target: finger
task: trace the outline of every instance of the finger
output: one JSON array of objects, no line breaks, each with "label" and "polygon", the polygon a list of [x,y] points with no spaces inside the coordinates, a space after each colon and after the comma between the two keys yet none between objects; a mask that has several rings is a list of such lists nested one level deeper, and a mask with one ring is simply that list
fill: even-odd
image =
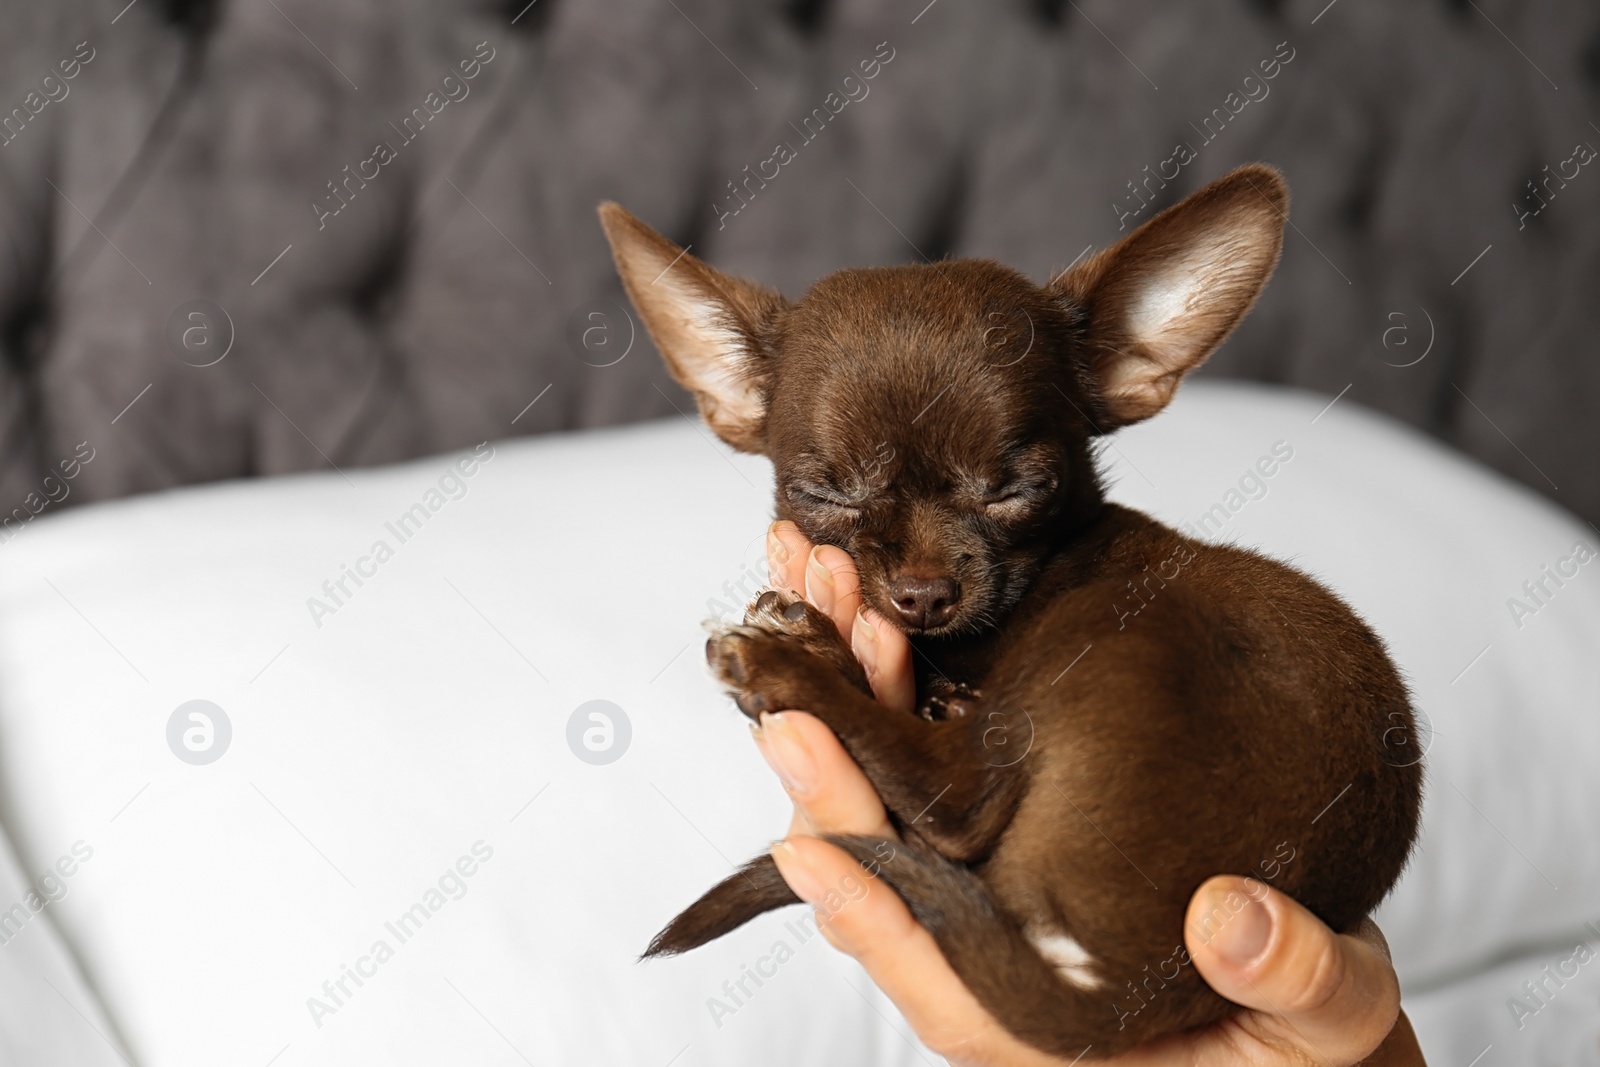
[{"label": "finger", "polygon": [[813,546],[793,522],[786,520],[772,523],[769,528],[766,545],[769,574],[769,583],[778,588],[803,593],[805,589],[805,566]]},{"label": "finger", "polygon": [[1393,1029],[1377,1050],[1361,1063],[1361,1067],[1417,1067],[1426,1063],[1418,1040],[1406,1014],[1401,1011]]},{"label": "finger", "polygon": [[826,562],[808,587],[807,581],[814,548],[793,522],[781,521],[770,525],[766,541],[770,583],[799,592],[812,591],[808,599],[838,620],[841,614],[817,602],[825,596],[837,602],[840,582],[833,577],[842,568],[849,566],[849,576],[842,581],[853,591],[861,610],[849,620],[848,628],[841,623],[841,633],[848,638],[867,671],[877,698],[894,710],[914,711],[915,685],[911,662],[911,647],[905,635],[860,601],[859,580],[847,554],[830,547],[821,555]]},{"label": "finger", "polygon": [[890,837],[895,836],[877,792],[831,731],[819,720],[806,712],[792,711],[762,715],[756,737],[758,747],[796,805],[796,817],[790,831],[808,834],[843,833]]},{"label": "finger", "polygon": [[805,568],[805,594],[808,601],[833,619],[843,637],[848,640],[861,602],[858,572],[851,557],[841,549],[830,545],[820,545],[813,548]]},{"label": "finger", "polygon": [[1355,1063],[1377,1048],[1394,1028],[1399,1009],[1399,985],[1385,950],[1367,937],[1339,936],[1294,900],[1254,880],[1228,876],[1210,879],[1193,896],[1186,920],[1185,938],[1199,974],[1220,994],[1257,1012],[1241,1017],[1239,1024],[1266,1042],[1293,1049],[1326,1062]]},{"label": "finger", "polygon": [[803,593],[808,601],[835,621],[842,636],[849,639],[860,597],[859,581],[853,560],[843,550],[833,546],[813,546],[791,521],[778,521],[769,526],[767,545],[769,580],[793,591]]},{"label": "finger", "polygon": [[909,713],[915,710],[915,680],[912,668],[910,644],[904,633],[891,625],[876,612],[863,605],[855,617],[850,635],[852,649],[865,670],[877,699],[892,710]]},{"label": "finger", "polygon": [[1350,936],[1367,944],[1380,954],[1385,961],[1392,960],[1391,952],[1385,936],[1375,922],[1368,917],[1363,919],[1356,929],[1350,932]]},{"label": "finger", "polygon": [[996,1024],[950,967],[928,931],[917,923],[895,891],[871,876],[846,853],[825,842],[807,836],[776,843],[771,852],[781,873],[795,893],[817,909],[818,925],[830,943],[859,961],[872,979],[894,1002],[928,1048],[958,1063],[1003,1063],[1024,1067],[1061,1063],[1020,1044]]}]

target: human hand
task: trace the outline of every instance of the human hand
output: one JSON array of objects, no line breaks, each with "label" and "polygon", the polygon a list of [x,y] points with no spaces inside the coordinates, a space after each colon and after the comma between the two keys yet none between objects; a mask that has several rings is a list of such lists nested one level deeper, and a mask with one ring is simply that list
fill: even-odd
[{"label": "human hand", "polygon": [[[1382,934],[1369,919],[1351,935],[1336,934],[1293,900],[1253,880],[1222,875],[1208,880],[1193,894],[1185,923],[1185,942],[1196,969],[1213,989],[1245,1009],[1212,1027],[1159,1040],[1108,1062],[1126,1066],[1253,1064],[1262,1067],[1423,1064],[1420,1048],[1399,1004],[1399,986]],[[826,832],[896,837],[877,792],[828,728],[810,714],[798,710],[762,715],[756,743],[795,803],[788,838],[772,849],[778,868],[798,897],[818,905],[830,886],[864,884],[872,887],[847,908],[819,914],[819,927],[832,945],[857,959],[891,999],[928,1047],[961,1067],[1044,1067],[1066,1063],[1019,1042],[990,1016],[949,966],[933,939],[895,893],[878,888],[853,859],[815,836]],[[768,556],[773,584],[796,590],[835,621],[861,660],[879,700],[895,712],[910,713],[916,700],[910,646],[904,635],[861,602],[857,573],[848,555],[834,546],[812,546],[792,523],[779,522],[768,533]],[[1199,920],[1220,906],[1234,917],[1203,940]]]}]

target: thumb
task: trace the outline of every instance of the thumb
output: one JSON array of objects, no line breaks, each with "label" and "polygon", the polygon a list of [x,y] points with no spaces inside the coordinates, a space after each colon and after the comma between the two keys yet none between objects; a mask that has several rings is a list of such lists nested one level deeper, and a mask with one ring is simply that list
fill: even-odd
[{"label": "thumb", "polygon": [[1216,877],[1203,884],[1192,898],[1185,924],[1185,940],[1198,972],[1220,995],[1255,1011],[1240,1017],[1240,1024],[1264,1041],[1294,1049],[1324,1062],[1355,1063],[1366,1057],[1390,1035],[1399,1013],[1399,986],[1384,942],[1375,925],[1365,921],[1357,936],[1336,934],[1300,904],[1252,878]]}]

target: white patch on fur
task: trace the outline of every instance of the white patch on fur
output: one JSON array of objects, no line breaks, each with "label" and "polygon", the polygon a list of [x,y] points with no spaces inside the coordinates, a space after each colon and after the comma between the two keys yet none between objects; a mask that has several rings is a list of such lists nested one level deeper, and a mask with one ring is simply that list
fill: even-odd
[{"label": "white patch on fur", "polygon": [[1190,271],[1174,270],[1149,283],[1141,292],[1128,313],[1128,326],[1135,339],[1147,344],[1158,344],[1174,323],[1187,313],[1197,289],[1197,275]]},{"label": "white patch on fur", "polygon": [[1101,985],[1101,979],[1093,970],[1094,960],[1073,938],[1060,934],[1044,932],[1037,928],[1029,930],[1028,938],[1039,953],[1052,963],[1066,980],[1083,989],[1095,989]]},{"label": "white patch on fur", "polygon": [[1204,310],[1207,299],[1226,298],[1232,295],[1218,285],[1232,261],[1245,255],[1245,251],[1228,233],[1207,235],[1174,259],[1160,275],[1149,280],[1128,311],[1128,327],[1134,338],[1153,349],[1184,348],[1190,317]]},{"label": "white patch on fur", "polygon": [[692,390],[703,393],[732,421],[753,422],[762,415],[760,395],[747,378],[740,373],[739,365],[747,356],[742,336],[722,323],[720,305],[672,279],[670,274],[659,281],[683,315],[680,338],[684,341],[680,369]]}]

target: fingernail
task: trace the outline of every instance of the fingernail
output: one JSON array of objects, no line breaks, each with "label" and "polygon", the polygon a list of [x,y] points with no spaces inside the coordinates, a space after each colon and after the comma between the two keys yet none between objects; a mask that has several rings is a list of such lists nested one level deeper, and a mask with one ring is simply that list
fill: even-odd
[{"label": "fingernail", "polygon": [[852,650],[870,680],[876,676],[878,669],[878,636],[876,630],[867,619],[864,610],[858,612],[855,618],[851,635],[851,644]]},{"label": "fingernail", "polygon": [[832,573],[819,559],[820,545],[811,551],[806,568],[806,598],[819,610],[826,614],[831,614],[836,602],[836,591]]},{"label": "fingernail", "polygon": [[785,715],[781,713],[765,713],[760,716],[761,742],[760,748],[769,765],[778,775],[785,786],[792,794],[801,795],[809,794],[815,787],[817,773],[815,760]]},{"label": "fingernail", "polygon": [[766,540],[766,553],[769,572],[769,584],[780,588],[786,580],[785,568],[791,557],[790,551],[777,534],[777,522],[770,525]]},{"label": "fingernail", "polygon": [[800,899],[809,904],[814,904],[825,896],[825,890],[813,873],[805,864],[797,851],[786,840],[772,842],[771,851],[785,880]]},{"label": "fingernail", "polygon": [[1220,909],[1227,917],[1213,935],[1210,943],[1222,960],[1238,965],[1247,964],[1259,958],[1265,950],[1271,938],[1273,923],[1272,914],[1263,903],[1239,891],[1213,892],[1212,913]]}]

